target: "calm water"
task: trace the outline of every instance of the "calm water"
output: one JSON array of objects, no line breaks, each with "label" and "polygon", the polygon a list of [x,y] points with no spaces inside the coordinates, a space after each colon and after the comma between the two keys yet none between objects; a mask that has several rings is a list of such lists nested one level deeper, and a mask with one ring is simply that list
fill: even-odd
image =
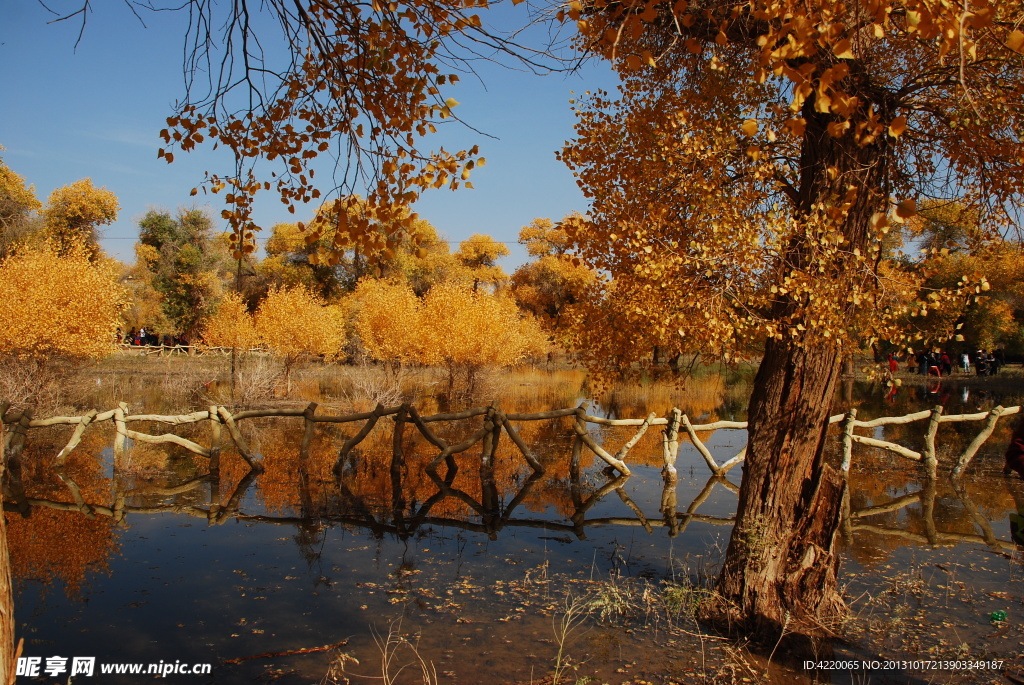
[{"label": "calm water", "polygon": [[[255,419],[240,425],[268,469],[254,478],[234,451],[225,449],[219,478],[209,478],[206,460],[175,449],[138,443],[115,461],[109,425],[92,427],[62,473],[46,466],[70,434],[69,428],[30,432],[24,475],[31,516],[6,513],[16,584],[16,617],[30,657],[96,657],[97,674],[73,682],[136,683],[154,676],[99,675],[101,663],[211,664],[210,675],[167,675],[180,683],[346,682],[328,671],[339,650],[309,650],[338,644],[347,656],[346,675],[380,676],[380,646],[390,631],[412,639],[444,683],[547,683],[558,650],[551,620],[566,613],[566,597],[602,598],[645,582],[657,594],[668,580],[700,582],[713,573],[727,542],[741,468],[715,482],[692,444],[681,441],[676,488],[663,487],[660,431],[652,429],[627,457],[633,476],[614,482],[587,449],[578,474],[570,471],[571,425],[568,419],[516,424],[548,469],[539,479],[503,434],[492,473],[481,479],[479,445],[457,456],[458,470],[432,478],[424,466],[437,452],[408,425],[403,436],[404,465],[392,470],[392,421],[385,418],[347,462],[339,486],[330,473],[339,448],[359,424],[318,424],[308,460],[299,459],[302,419]],[[833,659],[998,657],[1013,674],[1024,668],[1024,567],[1010,534],[1010,517],[1024,507],[1024,482],[998,476],[1010,421],[1005,420],[957,488],[944,476],[931,488],[911,462],[863,448],[855,451],[849,515],[842,529],[843,579],[858,628],[850,642],[834,646]],[[615,683],[725,681],[762,676],[768,666],[756,657],[731,657],[718,641],[696,638],[700,627],[680,619],[677,629],[635,607],[624,617],[594,615],[568,637],[568,651],[580,667],[567,673]],[[1021,403],[1015,387],[965,383],[910,385],[888,400],[879,386],[842,387],[833,412],[855,403],[862,418],[909,413],[942,402],[950,414]],[[1005,682],[996,671],[931,672],[873,673],[870,682]],[[695,418],[745,420],[741,404],[722,391],[684,408]],[[939,430],[941,470],[968,444],[981,424]],[[593,412],[634,417],[667,410],[660,398],[647,407],[643,392]],[[744,432],[721,430],[703,436],[719,463],[741,451]],[[879,430],[876,436],[919,449],[925,422]],[[618,449],[635,430],[589,427],[609,452]],[[772,682],[811,682],[799,666],[772,668]],[[470,432],[469,422],[431,425],[451,444]],[[501,400],[505,411],[544,411],[553,406],[522,406],[509,394]],[[185,426],[176,432],[208,445],[206,426]],[[815,677],[834,682],[867,682],[858,674],[836,672]],[[67,672],[18,682],[67,682]],[[131,429],[160,434],[170,428],[135,423]],[[394,663],[412,662],[413,650],[401,648]],[[396,682],[423,682],[410,668]],[[1007,621],[989,621],[994,611],[1006,611]]]}]

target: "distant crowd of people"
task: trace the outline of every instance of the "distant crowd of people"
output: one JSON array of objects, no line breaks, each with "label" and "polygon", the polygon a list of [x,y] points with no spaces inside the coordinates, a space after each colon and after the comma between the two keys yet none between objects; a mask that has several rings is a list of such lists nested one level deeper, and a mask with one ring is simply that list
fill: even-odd
[{"label": "distant crowd of people", "polygon": [[[993,376],[1005,365],[1005,352],[1001,349],[990,351],[979,349],[973,353],[964,351],[957,356],[945,351],[936,351],[922,350],[914,355],[908,354],[906,358],[908,372],[926,376],[948,376],[953,374],[955,365],[962,373],[969,374],[973,368],[977,376]],[[894,374],[898,371],[900,359],[892,354],[888,355],[888,365],[890,373]]]},{"label": "distant crowd of people", "polygon": [[116,338],[119,343],[127,345],[140,346],[189,346],[189,341],[183,336],[165,334],[162,336],[152,329],[147,330],[144,326],[137,330],[133,327],[125,335],[120,327],[117,330]]}]

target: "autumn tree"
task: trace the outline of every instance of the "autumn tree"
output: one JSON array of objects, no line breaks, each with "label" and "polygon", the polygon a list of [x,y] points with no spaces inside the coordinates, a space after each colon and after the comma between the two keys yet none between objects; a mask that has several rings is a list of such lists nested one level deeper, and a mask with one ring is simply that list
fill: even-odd
[{"label": "autumn tree", "polygon": [[126,302],[126,291],[118,284],[119,268],[112,260],[91,261],[92,253],[83,246],[67,248],[62,253],[56,245],[45,243],[20,249],[0,263],[0,296],[5,304],[4,326],[0,326],[0,400],[14,404],[47,405],[47,409],[56,409],[63,397],[68,377],[88,361],[104,357],[113,351],[120,314]]},{"label": "autumn tree", "polygon": [[209,346],[245,350],[253,348],[259,344],[260,338],[255,326],[253,317],[248,311],[240,295],[236,293],[227,293],[219,302],[215,313],[205,321],[202,331],[203,343]]},{"label": "autumn tree", "polygon": [[510,255],[509,249],[503,244],[494,240],[491,236],[483,234],[475,234],[461,242],[455,256],[465,273],[465,277],[472,285],[473,290],[477,291],[482,286],[492,291],[496,291],[502,288],[508,280],[507,275],[497,262],[499,258]]},{"label": "autumn tree", "polygon": [[345,291],[338,267],[325,263],[311,263],[308,258],[329,246],[329,236],[323,236],[320,240],[310,243],[305,240],[306,234],[300,230],[297,222],[274,224],[265,245],[266,257],[255,267],[259,281],[257,288],[263,291],[261,297],[272,287],[285,288],[302,285],[326,300],[337,298]]},{"label": "autumn tree", "polygon": [[[748,444],[736,519],[718,585],[718,617],[760,635],[830,633],[845,609],[836,587],[838,559],[834,545],[846,483],[843,474],[825,451],[827,423],[843,351],[864,338],[897,336],[902,311],[882,303],[904,301],[922,311],[939,308],[949,294],[930,292],[922,299],[901,297],[916,284],[880,277],[880,258],[887,233],[914,214],[916,199],[957,197],[982,208],[981,227],[991,233],[1024,189],[1024,161],[1017,136],[1024,127],[1020,7],[984,0],[966,5],[884,2],[825,3],[790,0],[713,1],[697,3],[594,0],[571,4],[562,16],[577,23],[580,46],[609,60],[623,81],[617,97],[595,92],[578,107],[577,136],[561,154],[591,201],[588,223],[568,232],[575,255],[607,277],[606,286],[578,311],[577,342],[593,368],[636,361],[643,342],[733,354],[763,348],[749,409]],[[871,311],[868,327],[845,325],[862,310]]]},{"label": "autumn tree", "polygon": [[125,290],[118,283],[119,273],[116,264],[109,260],[90,262],[91,252],[83,246],[60,253],[61,249],[49,243],[37,248],[20,251],[0,263],[0,297],[5,304],[6,314],[0,330],[0,353],[20,358],[42,358],[62,357],[80,359],[96,359],[111,353],[121,310],[125,303]]},{"label": "autumn tree", "polygon": [[1019,242],[997,239],[986,241],[971,252],[953,251],[939,256],[935,267],[925,282],[927,288],[953,287],[965,281],[980,281],[983,292],[960,310],[931,311],[925,316],[910,317],[906,324],[908,328],[919,328],[929,333],[938,328],[957,328],[957,341],[952,345],[961,350],[992,349],[1006,347],[1019,354],[1024,337],[1024,281],[1020,278],[1024,264],[1024,250]]},{"label": "autumn tree", "polygon": [[519,311],[511,299],[472,289],[467,282],[447,281],[434,286],[420,299],[407,284],[368,280],[361,283],[354,296],[356,328],[368,356],[396,368],[411,362],[445,369],[448,398],[456,394],[473,395],[483,369],[514,366],[529,357],[547,353],[546,336],[534,318]]},{"label": "autumn tree", "polygon": [[37,230],[33,216],[42,206],[35,194],[34,186],[26,185],[25,179],[9,168],[0,157],[0,259],[5,258],[17,244],[23,241],[27,235]]},{"label": "autumn tree", "polygon": [[452,397],[459,381],[467,395],[472,395],[482,370],[489,367],[499,368],[514,366],[530,356],[537,356],[547,352],[547,337],[533,318],[520,312],[512,299],[490,294],[458,282],[446,282],[433,287],[423,299],[417,335],[421,336],[421,363],[446,369],[448,397]]},{"label": "autumn tree", "polygon": [[385,364],[394,373],[404,365],[421,361],[424,357],[421,331],[422,319],[422,301],[406,283],[390,283],[377,279],[363,279],[354,293],[354,316],[355,328],[362,346],[368,356]]},{"label": "autumn tree", "polygon": [[[594,271],[567,254],[570,244],[567,232],[561,225],[556,226],[550,219],[538,218],[522,228],[519,235],[519,242],[525,246],[533,261],[525,262],[511,276],[512,294],[519,306],[536,317],[544,328],[557,336],[563,327],[563,315],[567,307],[581,300],[587,288],[596,284],[597,277]],[[580,214],[574,213],[563,218],[561,224],[587,221]]]},{"label": "autumn tree", "polygon": [[88,177],[55,190],[51,193],[42,212],[45,232],[61,252],[77,249],[77,245],[84,245],[94,260],[99,259],[102,253],[99,243],[98,228],[116,220],[120,205],[116,195],[104,187],[96,188]]},{"label": "autumn tree", "polygon": [[262,343],[284,362],[286,389],[290,391],[291,372],[296,362],[307,356],[322,356],[331,359],[339,354],[344,343],[344,329],[345,311],[337,305],[325,306],[323,300],[301,286],[284,290],[272,289],[255,314],[255,327]]},{"label": "autumn tree", "polygon": [[[314,290],[328,301],[335,300],[353,291],[362,278],[370,277],[407,282],[421,296],[434,284],[450,277],[459,264],[449,252],[447,243],[430,223],[420,218],[412,219],[411,232],[393,238],[389,246],[368,251],[349,240],[348,232],[337,233],[338,226],[350,227],[360,221],[366,221],[366,230],[379,236],[388,245],[388,233],[374,211],[360,197],[354,197],[341,209],[335,202],[321,207],[307,227],[299,223],[286,223],[275,225],[265,247],[267,256],[257,268],[265,287],[303,285]],[[396,212],[396,216],[408,216],[412,213],[407,209]]]}]

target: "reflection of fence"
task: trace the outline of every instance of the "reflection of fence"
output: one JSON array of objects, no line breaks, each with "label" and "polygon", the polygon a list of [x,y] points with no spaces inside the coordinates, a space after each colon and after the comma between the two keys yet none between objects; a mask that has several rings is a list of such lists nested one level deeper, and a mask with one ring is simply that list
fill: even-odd
[{"label": "reflection of fence", "polygon": [[[305,426],[299,455],[306,458],[317,423],[363,423],[362,427],[342,445],[333,470],[338,474],[354,448],[369,435],[381,417],[394,416],[393,449],[397,456],[401,454],[404,429],[410,424],[439,451],[426,470],[435,475],[441,461],[451,470],[454,466],[454,456],[482,444],[481,466],[491,465],[503,430],[533,470],[541,474],[545,468],[516,431],[513,422],[539,421],[573,417],[574,438],[569,471],[578,470],[584,446],[623,476],[631,474],[625,457],[651,426],[662,426],[663,474],[666,483],[675,483],[680,430],[684,430],[714,476],[721,476],[744,459],[745,449],[720,465],[697,434],[722,429],[747,429],[747,422],[723,421],[694,425],[682,411],[673,407],[664,418],[652,413],[643,419],[608,419],[587,414],[584,406],[534,413],[504,413],[496,405],[422,417],[410,403],[388,408],[378,405],[373,411],[337,416],[317,413],[317,402],[302,408],[255,409],[232,413],[224,406],[211,406],[206,410],[183,415],[132,414],[123,401],[117,408],[100,413],[95,409],[82,416],[62,416],[34,419],[30,409],[8,414],[9,405],[0,406],[0,428],[12,426],[4,437],[4,456],[13,467],[18,464],[28,429],[56,425],[75,425],[72,436],[53,461],[59,467],[79,443],[88,426],[108,420],[115,424],[114,454],[123,453],[127,440],[160,444],[173,444],[209,459],[211,472],[219,469],[222,428],[226,430],[239,453],[257,473],[263,468],[240,434],[236,423],[244,419],[267,417],[302,417]],[[945,422],[986,421],[982,429],[958,458],[951,474],[958,478],[993,431],[999,418],[1020,412],[1020,407],[997,407],[986,413],[943,415],[941,405],[933,409],[896,417],[882,417],[866,421],[857,420],[857,409],[830,417],[830,424],[841,423],[844,473],[849,471],[854,443],[880,448],[924,464],[928,476],[934,479],[937,469],[936,441],[939,425]],[[854,433],[856,429],[928,420],[921,452],[890,442]],[[158,436],[129,429],[128,425],[139,421],[176,425],[208,422],[210,429],[210,448],[169,432]],[[432,422],[469,420],[482,416],[482,426],[459,444],[449,444],[430,428]],[[587,431],[588,424],[615,427],[637,427],[636,433],[614,454],[610,453]]]},{"label": "reflection of fence", "polygon": [[[482,468],[479,473],[482,496],[478,499],[453,486],[454,471],[443,478],[432,476],[437,490],[407,511],[401,474],[391,482],[390,506],[370,504],[341,484],[340,493],[343,497],[335,509],[306,516],[280,516],[246,513],[240,510],[245,494],[259,476],[251,469],[230,492],[221,492],[219,476],[213,472],[174,486],[148,486],[113,493],[113,504],[86,503],[78,485],[59,467],[54,469],[70,493],[72,502],[18,496],[4,507],[28,515],[33,507],[79,512],[88,518],[107,517],[120,524],[130,514],[167,514],[190,515],[217,524],[236,519],[281,525],[307,526],[327,522],[366,529],[379,538],[390,534],[406,540],[424,526],[442,526],[495,536],[505,528],[528,528],[568,534],[585,540],[587,528],[595,526],[643,527],[650,534],[655,527],[664,527],[671,538],[685,531],[691,522],[732,526],[735,517],[704,515],[698,511],[718,485],[736,493],[739,487],[721,476],[711,476],[684,512],[678,511],[676,484],[664,482],[658,516],[648,516],[628,495],[625,487],[631,476],[618,475],[589,490],[578,473],[570,474],[573,511],[564,521],[516,516],[517,510],[542,476],[538,473],[526,479],[506,505],[493,490],[493,468]],[[984,517],[961,483],[953,482],[953,491],[981,534],[942,532],[936,526],[934,512],[938,496],[936,481],[928,479],[921,490],[886,502],[851,510],[846,498],[840,530],[849,542],[856,531],[932,545],[983,544],[1000,554],[1015,553],[1014,543],[997,538],[989,520]],[[920,506],[921,533],[869,523],[871,517],[901,511],[913,505]],[[206,504],[196,502],[137,505],[130,501],[155,496],[172,497],[189,493],[208,484],[210,495]],[[596,504],[614,492],[635,516],[586,517]],[[430,515],[432,510],[448,497],[467,504],[467,515],[462,517]],[[125,481],[115,478],[115,488]]]}]

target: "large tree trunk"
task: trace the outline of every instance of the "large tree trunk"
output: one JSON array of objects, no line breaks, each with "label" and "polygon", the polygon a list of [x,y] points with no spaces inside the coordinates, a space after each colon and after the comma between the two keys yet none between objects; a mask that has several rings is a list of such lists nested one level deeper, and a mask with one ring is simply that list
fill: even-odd
[{"label": "large tree trunk", "polygon": [[0,511],[0,683],[6,684],[14,683],[17,655],[15,648],[15,625],[11,567],[7,541],[5,515]]},{"label": "large tree trunk", "polygon": [[[834,548],[846,483],[838,464],[826,463],[825,446],[829,414],[844,359],[836,335],[816,337],[808,332],[800,344],[792,339],[770,340],[754,384],[748,418],[748,444],[735,524],[718,584],[723,605],[716,612],[728,618],[733,627],[773,640],[787,631],[813,636],[833,634],[845,608],[837,589],[838,560]],[[857,261],[856,254],[869,254],[872,214],[885,208],[888,141],[884,135],[862,146],[854,135],[833,136],[827,127],[835,118],[817,111],[814,94],[805,101],[802,111],[807,127],[801,150],[799,182],[791,195],[795,219],[821,217],[820,207],[833,207],[854,188],[852,201],[833,217],[844,238],[844,251],[833,255],[819,252],[812,234],[794,236],[783,258],[786,269],[819,271],[820,282],[854,285],[858,278],[874,278]],[[801,302],[782,297],[775,302],[776,320],[808,317]]]},{"label": "large tree trunk", "polygon": [[773,639],[788,631],[814,636],[831,634],[845,607],[836,587],[838,560],[833,548],[839,524],[845,482],[838,467],[826,462],[824,451],[828,416],[841,363],[839,350],[823,347],[804,349],[785,341],[770,341],[754,383],[748,419],[749,438],[735,524],[718,584],[722,602],[715,613],[728,619],[731,628]]},{"label": "large tree trunk", "polygon": [[[12,577],[7,537],[5,514],[0,509],[0,685],[9,685],[15,683],[17,652],[15,648],[15,630]],[[8,453],[4,446],[6,427],[0,418],[0,481],[2,481],[7,464]],[[6,412],[10,404],[4,401],[0,407],[0,417]]]}]

